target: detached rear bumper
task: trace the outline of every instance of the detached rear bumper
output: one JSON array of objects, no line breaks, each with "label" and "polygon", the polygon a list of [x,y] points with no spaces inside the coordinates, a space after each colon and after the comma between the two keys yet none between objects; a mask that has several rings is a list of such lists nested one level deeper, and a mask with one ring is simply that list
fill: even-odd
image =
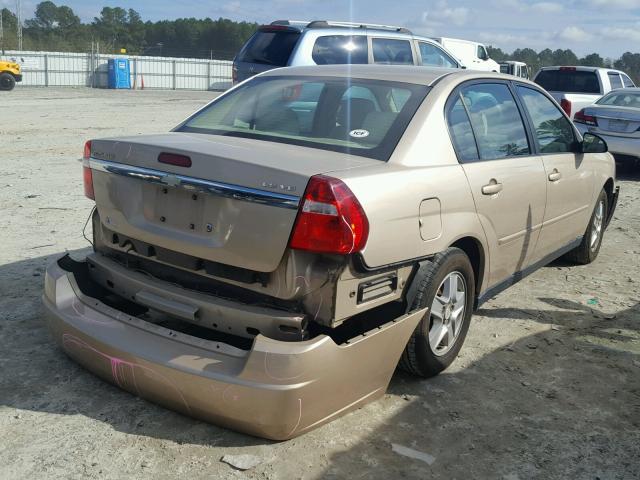
[{"label": "detached rear bumper", "polygon": [[62,266],[65,262],[54,262],[47,268],[43,300],[50,328],[55,339],[70,357],[100,377],[130,392],[179,412],[222,426],[257,436],[277,440],[284,440],[301,434],[381,396],[385,391],[404,347],[426,310],[406,315],[337,346],[330,337],[322,335],[308,341],[298,342],[277,341],[258,335],[249,351],[175,332],[128,315],[82,293],[75,274]]}]

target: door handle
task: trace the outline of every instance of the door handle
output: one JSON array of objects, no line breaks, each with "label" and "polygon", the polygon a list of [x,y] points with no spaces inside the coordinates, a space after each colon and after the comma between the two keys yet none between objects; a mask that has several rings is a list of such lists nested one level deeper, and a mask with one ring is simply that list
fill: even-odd
[{"label": "door handle", "polygon": [[498,183],[495,179],[492,179],[489,184],[483,186],[482,189],[482,193],[485,195],[493,195],[498,193],[502,191],[503,187],[502,183]]},{"label": "door handle", "polygon": [[556,169],[554,169],[553,172],[548,175],[548,177],[549,181],[553,182],[557,182],[558,181],[562,178],[562,174]]}]

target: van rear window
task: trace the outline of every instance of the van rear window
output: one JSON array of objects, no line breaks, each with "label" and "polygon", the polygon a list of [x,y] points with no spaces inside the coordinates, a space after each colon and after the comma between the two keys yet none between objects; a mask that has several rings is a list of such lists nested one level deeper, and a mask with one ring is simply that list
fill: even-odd
[{"label": "van rear window", "polygon": [[264,28],[255,33],[243,48],[239,54],[237,60],[241,62],[264,64],[276,66],[286,66],[293,50],[300,36],[299,32],[291,30],[284,30],[272,28]]},{"label": "van rear window", "polygon": [[600,94],[601,92],[599,81],[595,72],[573,70],[569,69],[559,69],[557,70],[542,70],[536,77],[535,82],[546,90],[558,92],[575,93]]}]

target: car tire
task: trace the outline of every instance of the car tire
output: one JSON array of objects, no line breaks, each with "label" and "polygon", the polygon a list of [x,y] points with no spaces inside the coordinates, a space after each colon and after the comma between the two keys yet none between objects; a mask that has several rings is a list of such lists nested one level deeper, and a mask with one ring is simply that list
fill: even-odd
[{"label": "car tire", "polygon": [[[412,335],[401,357],[399,366],[408,373],[427,378],[436,375],[448,367],[458,355],[467,334],[473,309],[475,293],[475,275],[468,257],[463,251],[457,248],[448,248],[444,252],[437,254],[429,264],[421,279],[416,279],[420,282],[411,310],[432,307],[421,321]],[[451,288],[455,288],[456,294],[450,296]]]},{"label": "car tire", "polygon": [[580,265],[585,265],[591,263],[597,258],[603,239],[605,229],[608,210],[608,196],[603,188],[598,198],[581,243],[578,247],[568,253],[565,257],[567,260]]},{"label": "car tire", "polygon": [[0,90],[10,91],[11,90],[15,87],[16,82],[14,76],[9,73],[5,72],[5,73],[0,74]]}]

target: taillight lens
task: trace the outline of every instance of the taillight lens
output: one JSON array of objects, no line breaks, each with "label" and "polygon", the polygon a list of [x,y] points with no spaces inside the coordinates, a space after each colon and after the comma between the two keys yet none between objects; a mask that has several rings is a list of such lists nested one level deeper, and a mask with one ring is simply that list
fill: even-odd
[{"label": "taillight lens", "polygon": [[95,197],[93,184],[92,171],[89,164],[89,160],[91,156],[91,141],[87,141],[84,146],[83,161],[83,174],[84,192],[85,196],[95,201]]},{"label": "taillight lens", "polygon": [[320,253],[337,254],[344,255],[359,252],[364,248],[368,237],[369,229],[369,223],[362,207],[353,193],[343,182],[335,178],[319,175],[311,178],[305,191],[290,242],[290,248]]},{"label": "taillight lens", "polygon": [[591,115],[586,115],[584,109],[577,112],[574,117],[574,121],[575,123],[579,123],[591,126],[596,126],[598,125],[596,117]]},{"label": "taillight lens", "polygon": [[570,117],[571,117],[572,107],[572,102],[566,99],[562,99],[560,105],[564,112]]}]

